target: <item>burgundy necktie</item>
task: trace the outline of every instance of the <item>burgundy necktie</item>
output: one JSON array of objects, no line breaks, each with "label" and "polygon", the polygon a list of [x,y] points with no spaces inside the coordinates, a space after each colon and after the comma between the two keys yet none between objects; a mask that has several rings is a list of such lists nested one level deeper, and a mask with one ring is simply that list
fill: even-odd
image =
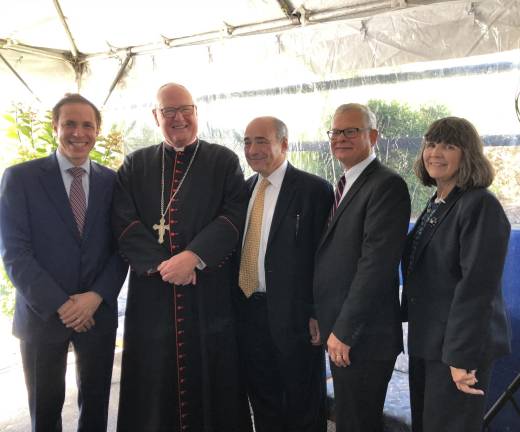
[{"label": "burgundy necktie", "polygon": [[342,197],[346,182],[345,174],[343,174],[338,181],[335,192],[335,200],[333,205],[331,209],[329,220],[330,221],[334,215],[334,214],[340,203]]},{"label": "burgundy necktie", "polygon": [[81,237],[83,231],[86,212],[86,197],[82,182],[82,177],[85,173],[84,169],[80,167],[74,167],[67,170],[73,177],[70,190],[69,199],[71,207]]}]

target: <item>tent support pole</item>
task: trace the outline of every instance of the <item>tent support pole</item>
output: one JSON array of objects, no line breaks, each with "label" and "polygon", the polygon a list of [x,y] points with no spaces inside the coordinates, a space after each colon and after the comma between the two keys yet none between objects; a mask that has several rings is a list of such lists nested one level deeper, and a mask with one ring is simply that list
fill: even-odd
[{"label": "tent support pole", "polygon": [[122,63],[118,72],[109,90],[109,92],[107,96],[102,105],[102,109],[105,106],[113,91],[118,83],[122,77],[133,55],[131,52],[127,53],[126,57]]},{"label": "tent support pole", "polygon": [[41,101],[35,94],[29,86],[13,67],[1,53],[0,54],[0,58],[6,65],[17,78],[25,87],[35,98],[37,101],[41,103]]},{"label": "tent support pole", "polygon": [[293,17],[293,12],[295,9],[290,0],[276,0],[279,6],[288,19]]},{"label": "tent support pole", "polygon": [[68,38],[71,48],[71,53],[74,60],[77,60],[79,56],[79,52],[73,37],[62,10],[59,0],[53,0],[57,13],[64,28]]}]

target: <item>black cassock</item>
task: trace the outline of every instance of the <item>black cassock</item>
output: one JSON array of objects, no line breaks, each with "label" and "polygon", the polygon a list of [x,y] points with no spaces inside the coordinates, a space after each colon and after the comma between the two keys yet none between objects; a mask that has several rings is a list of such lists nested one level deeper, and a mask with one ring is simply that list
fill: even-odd
[{"label": "black cassock", "polygon": [[[201,141],[197,150],[196,142],[178,153],[165,144],[164,159],[164,208],[184,176],[192,158],[193,162],[165,217],[168,227],[162,244],[158,243],[158,232],[152,227],[159,223],[161,209],[162,145],[147,147],[129,155],[120,169],[114,197],[114,222],[121,253],[130,262],[131,270],[125,320],[124,345],[117,432],[208,431],[216,432],[243,431],[247,405],[241,397],[238,374],[237,352],[230,294],[233,275],[229,260],[237,244],[247,205],[247,192],[237,156],[231,151],[221,146]],[[197,285],[178,286],[163,282],[159,274],[154,271],[161,262],[184,250],[190,250],[198,255],[207,267],[197,271]]]}]

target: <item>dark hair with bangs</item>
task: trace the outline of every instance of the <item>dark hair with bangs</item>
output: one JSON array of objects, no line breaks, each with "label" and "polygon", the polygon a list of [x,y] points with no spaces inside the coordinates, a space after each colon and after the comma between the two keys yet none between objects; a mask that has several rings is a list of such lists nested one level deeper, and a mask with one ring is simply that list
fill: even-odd
[{"label": "dark hair with bangs", "polygon": [[98,108],[94,104],[84,97],[77,93],[66,93],[64,97],[58,101],[58,103],[53,107],[52,112],[52,120],[53,124],[57,124],[59,120],[60,110],[62,106],[69,104],[77,104],[75,103],[85,104],[89,106],[93,109],[95,115],[96,121],[96,125],[99,129],[101,126],[101,114]]},{"label": "dark hair with bangs", "polygon": [[460,167],[456,175],[456,185],[462,189],[466,189],[482,187],[489,187],[493,181],[494,177],[494,170],[490,162],[484,154],[482,141],[475,127],[467,119],[456,117],[447,117],[435,121],[430,126],[424,136],[422,144],[414,164],[414,172],[424,186],[436,186],[435,180],[429,176],[424,164],[423,155],[425,148],[428,143],[444,143],[454,145],[458,147],[462,150],[462,154]]}]

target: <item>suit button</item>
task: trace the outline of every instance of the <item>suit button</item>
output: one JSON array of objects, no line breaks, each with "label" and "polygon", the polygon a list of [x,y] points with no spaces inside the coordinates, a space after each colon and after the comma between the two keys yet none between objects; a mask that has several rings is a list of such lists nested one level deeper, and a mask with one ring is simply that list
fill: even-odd
[{"label": "suit button", "polygon": [[415,304],[416,303],[416,299],[414,298],[410,298],[409,300],[410,304]]}]

